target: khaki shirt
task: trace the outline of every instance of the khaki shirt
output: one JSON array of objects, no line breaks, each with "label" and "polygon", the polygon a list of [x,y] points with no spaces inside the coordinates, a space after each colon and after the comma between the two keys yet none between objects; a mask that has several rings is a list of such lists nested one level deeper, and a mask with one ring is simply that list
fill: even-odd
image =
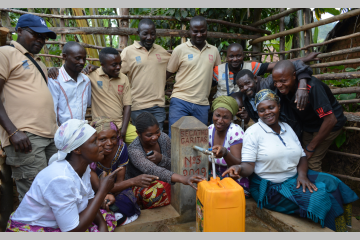
[{"label": "khaki shirt", "polygon": [[115,78],[111,78],[103,71],[102,66],[95,71],[90,73],[88,76],[91,82],[92,95],[91,99],[92,111],[92,118],[102,116],[106,116],[114,120],[120,130],[122,126],[123,118],[123,110],[124,106],[128,105],[132,105],[131,99],[131,95],[130,86],[127,76],[119,72],[119,77]]},{"label": "khaki shirt", "polygon": [[165,91],[164,91],[166,83],[166,70],[167,64],[171,56],[164,48],[157,44],[153,44],[153,47],[148,51],[137,42],[134,43],[134,44],[125,48],[121,54],[122,63],[121,72],[127,75],[131,84],[132,104],[132,111],[134,111],[149,108],[156,106],[165,107]]},{"label": "khaki shirt", "polygon": [[[8,116],[14,125],[21,131],[26,131],[39,136],[47,138],[53,138],[57,129],[56,118],[52,96],[40,72],[36,67],[25,55],[28,51],[21,45],[15,41],[10,41],[15,47],[8,46],[0,47],[0,78],[5,80],[4,88],[1,94],[1,100]],[[4,128],[0,126],[0,137],[2,148],[11,145],[7,133]],[[47,67],[35,55],[34,58],[42,69],[46,77],[47,75]]]},{"label": "khaki shirt", "polygon": [[217,48],[207,43],[206,44],[201,51],[188,40],[187,42],[180,45],[175,48],[170,59],[166,70],[172,73],[178,72],[176,74],[174,88],[171,96],[188,102],[200,105],[209,105],[208,99],[212,83],[213,68],[216,66],[221,64],[221,59]]}]

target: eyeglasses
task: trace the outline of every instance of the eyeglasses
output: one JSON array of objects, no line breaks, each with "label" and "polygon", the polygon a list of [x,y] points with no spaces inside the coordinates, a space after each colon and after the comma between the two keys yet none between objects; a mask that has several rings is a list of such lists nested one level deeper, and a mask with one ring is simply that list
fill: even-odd
[{"label": "eyeglasses", "polygon": [[28,29],[29,28],[26,28],[22,29],[28,32],[34,36],[35,38],[40,39],[47,41],[49,40],[49,37],[45,37],[40,33],[34,32]]}]

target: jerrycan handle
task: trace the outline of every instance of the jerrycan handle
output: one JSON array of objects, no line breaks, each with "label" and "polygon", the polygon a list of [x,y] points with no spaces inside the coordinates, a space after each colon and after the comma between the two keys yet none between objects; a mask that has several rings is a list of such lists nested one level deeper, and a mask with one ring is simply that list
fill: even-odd
[{"label": "jerrycan handle", "polygon": [[212,177],[210,177],[210,181],[212,182],[216,182],[217,185],[222,188],[225,188],[223,184],[221,182],[219,177],[215,177],[217,178],[215,179]]}]

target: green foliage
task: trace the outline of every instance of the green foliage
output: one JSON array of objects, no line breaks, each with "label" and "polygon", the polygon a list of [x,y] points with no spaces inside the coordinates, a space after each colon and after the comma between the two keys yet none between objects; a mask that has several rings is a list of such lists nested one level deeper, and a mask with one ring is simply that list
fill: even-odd
[{"label": "green foliage", "polygon": [[346,139],[346,131],[343,131],[336,137],[335,142],[336,146],[339,148],[345,143]]}]

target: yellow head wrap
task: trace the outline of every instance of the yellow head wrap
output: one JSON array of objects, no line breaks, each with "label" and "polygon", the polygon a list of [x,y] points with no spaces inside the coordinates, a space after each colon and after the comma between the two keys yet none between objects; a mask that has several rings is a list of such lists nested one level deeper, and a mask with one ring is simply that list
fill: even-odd
[{"label": "yellow head wrap", "polygon": [[214,111],[218,108],[222,107],[225,108],[231,112],[233,116],[237,113],[239,108],[237,103],[235,99],[233,97],[229,96],[219,96],[221,97],[217,97],[212,103],[212,111]]}]

